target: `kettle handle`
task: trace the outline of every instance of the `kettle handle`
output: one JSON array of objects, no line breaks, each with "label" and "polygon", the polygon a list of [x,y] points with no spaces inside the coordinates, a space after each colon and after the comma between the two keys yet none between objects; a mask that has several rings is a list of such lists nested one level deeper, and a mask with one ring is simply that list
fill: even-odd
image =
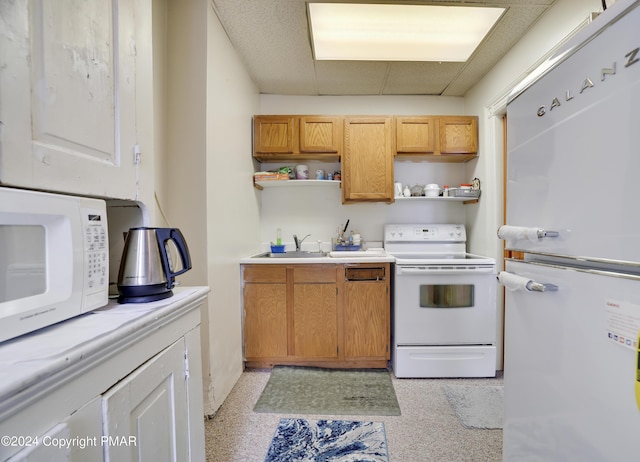
[{"label": "kettle handle", "polygon": [[[182,274],[192,268],[190,256],[187,244],[180,230],[176,228],[158,228],[156,230],[160,252],[162,259],[163,265],[167,279],[167,288],[169,289],[173,288],[175,276]],[[165,245],[168,240],[171,240],[175,243],[179,253],[183,268],[176,272],[171,271]]]}]

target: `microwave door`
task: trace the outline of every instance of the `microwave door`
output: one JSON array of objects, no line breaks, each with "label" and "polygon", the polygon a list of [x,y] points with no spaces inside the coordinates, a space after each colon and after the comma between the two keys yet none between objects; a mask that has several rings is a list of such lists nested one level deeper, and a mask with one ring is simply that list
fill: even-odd
[{"label": "microwave door", "polygon": [[0,225],[0,302],[6,302],[40,294],[46,292],[45,241],[45,229],[41,226],[32,226]]}]

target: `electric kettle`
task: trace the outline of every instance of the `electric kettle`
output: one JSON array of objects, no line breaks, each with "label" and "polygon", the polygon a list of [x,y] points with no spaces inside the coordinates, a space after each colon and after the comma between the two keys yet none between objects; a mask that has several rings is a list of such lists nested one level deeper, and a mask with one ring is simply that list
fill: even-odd
[{"label": "electric kettle", "polygon": [[[176,228],[158,228],[141,227],[130,229],[126,237],[122,259],[120,265],[117,285],[119,294],[118,303],[142,303],[164,299],[173,296],[172,289],[175,283],[175,277],[187,271],[192,268],[188,247],[180,230]],[[167,248],[169,241],[173,242],[180,256],[182,268],[174,272],[172,263]]]}]

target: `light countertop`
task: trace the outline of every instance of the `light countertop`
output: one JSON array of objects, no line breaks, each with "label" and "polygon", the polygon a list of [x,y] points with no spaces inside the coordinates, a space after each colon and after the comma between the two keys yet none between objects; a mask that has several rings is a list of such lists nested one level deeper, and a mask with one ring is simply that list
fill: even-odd
[{"label": "light countertop", "polygon": [[269,253],[265,252],[246,257],[240,259],[240,264],[335,264],[358,263],[367,263],[394,262],[395,258],[387,254],[383,251],[353,251],[331,252],[322,257],[306,257],[302,258],[296,257],[293,258],[281,257],[272,258],[261,256]]},{"label": "light countertop", "polygon": [[15,393],[28,387],[83,360],[109,348],[113,344],[130,336],[138,336],[148,329],[154,329],[177,313],[204,299],[209,291],[208,287],[179,287],[174,289],[174,296],[155,302],[131,304],[119,304],[113,299],[106,306],[31,333],[0,343],[0,404]]}]

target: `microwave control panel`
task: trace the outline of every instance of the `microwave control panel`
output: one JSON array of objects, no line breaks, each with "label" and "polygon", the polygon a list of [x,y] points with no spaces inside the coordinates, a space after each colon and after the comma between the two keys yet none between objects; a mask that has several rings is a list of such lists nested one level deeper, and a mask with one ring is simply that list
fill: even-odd
[{"label": "microwave control panel", "polygon": [[108,293],[109,264],[108,253],[109,252],[106,210],[82,208],[82,214],[85,244],[85,253],[86,279],[85,283],[89,293],[107,291]]}]

